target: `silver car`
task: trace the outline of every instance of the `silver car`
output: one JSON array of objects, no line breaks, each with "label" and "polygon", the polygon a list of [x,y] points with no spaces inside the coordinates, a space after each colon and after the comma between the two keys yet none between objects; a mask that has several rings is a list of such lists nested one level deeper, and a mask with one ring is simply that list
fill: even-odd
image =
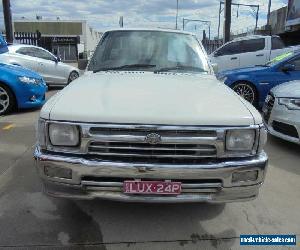
[{"label": "silver car", "polygon": [[12,45],[8,46],[9,51],[6,53],[0,54],[0,62],[12,64],[21,66],[30,69],[39,73],[44,79],[48,85],[66,85],[75,79],[79,77],[79,70],[75,67],[74,67],[59,61],[61,60],[48,51],[42,48],[36,46],[19,44],[21,45]]},{"label": "silver car", "polygon": [[263,116],[268,129],[271,134],[278,137],[288,141],[300,144],[300,81],[292,81],[287,83],[279,85],[271,90],[269,95],[267,96],[263,110]]}]

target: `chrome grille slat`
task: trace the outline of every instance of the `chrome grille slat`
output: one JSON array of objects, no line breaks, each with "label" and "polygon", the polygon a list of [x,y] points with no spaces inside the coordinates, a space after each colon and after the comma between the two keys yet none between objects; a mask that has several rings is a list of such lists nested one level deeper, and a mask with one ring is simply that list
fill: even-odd
[{"label": "chrome grille slat", "polygon": [[156,151],[167,151],[174,150],[185,151],[204,152],[211,152],[211,153],[215,152],[215,149],[205,148],[189,148],[191,149],[186,148],[182,148],[178,147],[174,148],[168,147],[170,148],[164,147],[160,147],[156,148],[152,147],[135,147],[127,146],[129,147],[109,146],[100,146],[90,145],[89,148],[96,149],[107,149],[132,150],[137,150]]},{"label": "chrome grille slat", "polygon": [[[152,153],[151,154],[147,154],[135,153],[137,154],[131,153],[108,153],[104,152],[98,153],[97,152],[94,154],[105,156],[109,156],[124,157],[128,157],[147,158],[180,158],[193,159],[197,159],[200,157],[197,155],[193,155],[185,154],[187,155],[171,154],[158,154],[156,155]],[[215,155],[209,156],[211,155],[205,155],[205,157],[215,157]],[[93,153],[93,151],[89,151],[92,153]]]},{"label": "chrome grille slat", "polygon": [[[212,144],[212,145],[216,143],[217,137],[203,137],[205,138],[199,137],[162,137],[161,144],[168,143],[184,144],[188,143],[195,144]],[[124,135],[120,136],[112,135],[111,136],[107,135],[97,135],[92,137],[93,141],[104,142],[134,142],[141,143],[145,141],[145,137],[148,134],[145,134],[145,136],[139,136]]]},{"label": "chrome grille slat", "polygon": [[94,127],[90,128],[90,133],[93,135],[106,135],[115,136],[113,135],[120,136],[124,135],[139,136],[143,136],[148,133],[157,132],[158,132],[164,137],[189,137],[192,135],[191,134],[198,137],[216,137],[216,131],[212,130],[202,130],[191,128],[184,129],[179,129],[176,127],[169,126],[167,127],[157,127],[153,126],[145,127],[140,127],[130,128],[121,126],[119,127]]}]

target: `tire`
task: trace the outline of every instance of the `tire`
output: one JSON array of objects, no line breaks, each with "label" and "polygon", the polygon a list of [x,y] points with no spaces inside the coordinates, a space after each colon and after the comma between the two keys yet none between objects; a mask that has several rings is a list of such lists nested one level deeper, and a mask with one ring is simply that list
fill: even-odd
[{"label": "tire", "polygon": [[69,76],[68,80],[68,84],[73,81],[79,77],[79,73],[75,71],[72,71]]},{"label": "tire", "polygon": [[14,96],[12,92],[8,87],[3,84],[0,83],[0,115],[4,115],[9,113],[13,111],[15,109],[16,105],[15,97]]},{"label": "tire", "polygon": [[256,88],[251,83],[243,81],[244,82],[238,82],[233,85],[232,88],[235,92],[253,105],[257,105],[258,101],[258,96]]}]

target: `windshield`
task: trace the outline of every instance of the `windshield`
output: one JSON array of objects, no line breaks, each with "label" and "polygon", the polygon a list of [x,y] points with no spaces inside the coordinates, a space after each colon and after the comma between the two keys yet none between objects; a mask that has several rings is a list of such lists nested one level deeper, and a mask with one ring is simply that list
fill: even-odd
[{"label": "windshield", "polygon": [[266,66],[272,66],[288,58],[293,56],[295,54],[292,52],[289,52],[282,54],[274,58],[266,63]]},{"label": "windshield", "polygon": [[202,73],[210,71],[205,54],[203,52],[197,40],[194,36],[187,34],[182,34],[173,32],[153,31],[114,31],[105,33],[93,56],[87,70],[96,72],[104,70],[127,70],[160,71],[172,71],[185,72]]}]

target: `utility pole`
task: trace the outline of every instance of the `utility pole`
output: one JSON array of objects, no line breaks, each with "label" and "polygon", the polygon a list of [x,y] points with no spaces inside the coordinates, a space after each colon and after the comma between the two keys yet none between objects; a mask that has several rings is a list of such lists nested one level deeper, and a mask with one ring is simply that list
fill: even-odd
[{"label": "utility pole", "polygon": [[13,37],[12,20],[10,4],[10,0],[2,0],[3,6],[3,10],[5,26],[6,34],[6,41],[9,43],[13,43]]},{"label": "utility pole", "polygon": [[223,34],[224,39],[224,43],[230,41],[230,34],[231,18],[231,8],[232,0],[225,0],[224,17],[225,17],[224,24],[224,36]]},{"label": "utility pole", "polygon": [[270,23],[270,16],[271,4],[271,0],[269,0],[268,5],[267,21],[267,24],[269,27]]},{"label": "utility pole", "polygon": [[222,9],[221,10],[222,6],[222,2],[221,1],[219,7],[219,11],[218,26],[218,39],[219,41],[220,29],[220,20],[221,22],[220,17],[221,13]]},{"label": "utility pole", "polygon": [[178,28],[178,6],[179,8],[178,4],[179,5],[178,1],[180,0],[177,0],[177,4],[176,13],[176,31]]},{"label": "utility pole", "polygon": [[256,19],[255,32],[257,30],[258,22],[259,6],[260,5],[258,5],[256,13]]},{"label": "utility pole", "polygon": [[[256,9],[256,13],[255,18],[256,19],[255,30],[257,29],[258,20],[259,16],[259,5],[247,4],[236,3],[232,3],[232,0],[230,0],[230,5],[231,7],[233,5],[238,7],[242,6],[254,8]],[[226,6],[222,10],[222,5],[226,5],[227,2],[229,2],[229,0],[225,2],[224,1],[220,1],[219,12],[219,16],[218,33],[218,38],[219,40],[220,32],[220,26],[221,20],[220,22],[221,17],[220,16],[224,9],[226,10]],[[226,18],[226,14],[224,13],[225,22],[224,23],[224,33],[225,31],[225,26]],[[231,21],[231,13],[230,14],[227,19],[230,18]],[[230,12],[231,12],[231,8],[229,8]]]}]

